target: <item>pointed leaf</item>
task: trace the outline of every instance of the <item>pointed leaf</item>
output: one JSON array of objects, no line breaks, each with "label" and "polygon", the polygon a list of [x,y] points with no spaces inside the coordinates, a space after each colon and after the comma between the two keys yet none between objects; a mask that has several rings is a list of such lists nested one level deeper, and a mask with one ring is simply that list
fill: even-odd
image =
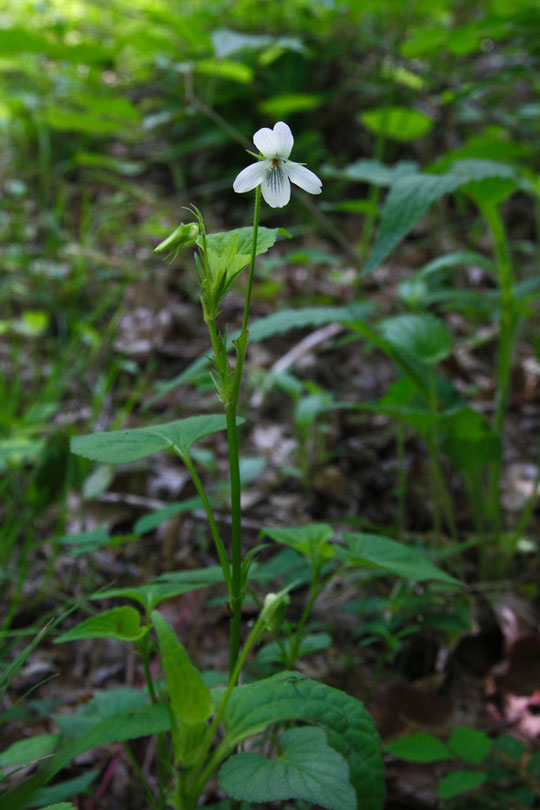
[{"label": "pointed leaf", "polygon": [[449,799],[479,786],[487,780],[487,774],[482,772],[459,770],[448,774],[440,779],[438,785],[437,792],[439,799]]},{"label": "pointed leaf", "polygon": [[117,597],[122,597],[135,600],[140,603],[148,614],[161,602],[183,594],[192,592],[198,589],[205,587],[205,583],[195,582],[190,583],[150,583],[131,588],[115,588],[97,592],[90,597],[92,599],[101,599]]},{"label": "pointed leaf", "polygon": [[16,742],[0,753],[0,768],[4,768],[8,766],[23,765],[27,765],[45,757],[50,755],[56,749],[61,735],[55,734],[42,734],[25,739]]},{"label": "pointed leaf", "polygon": [[[216,276],[223,272],[226,272],[229,282],[249,264],[251,257],[253,230],[250,226],[229,231],[206,235],[207,250],[212,275]],[[259,227],[257,237],[257,255],[267,252],[269,248],[273,246],[278,236],[278,229]],[[200,236],[197,241],[198,246],[202,246],[203,241]]]},{"label": "pointed leaf", "polygon": [[272,528],[266,528],[262,530],[261,534],[268,536],[277,542],[282,543],[305,555],[312,560],[330,559],[336,553],[336,547],[328,542],[334,534],[332,527],[323,523],[313,523],[301,527],[283,528],[276,529]]},{"label": "pointed leaf", "polygon": [[487,160],[475,160],[469,159],[455,162],[449,171],[443,174],[413,174],[397,179],[390,189],[382,212],[380,229],[370,257],[362,272],[364,274],[370,272],[380,265],[409,232],[431,205],[445,195],[468,183],[488,177],[513,177],[515,173],[512,167],[505,164]]},{"label": "pointed leaf", "polygon": [[452,758],[452,754],[443,742],[433,735],[423,732],[419,732],[410,735],[404,736],[385,744],[384,750],[396,757],[410,762],[423,763],[428,763],[448,760]]},{"label": "pointed leaf", "polygon": [[284,749],[278,759],[270,760],[259,754],[243,753],[232,756],[222,767],[219,774],[219,784],[233,799],[251,802],[283,801],[290,799],[301,799],[332,810],[354,810],[357,806],[355,792],[350,782],[348,764],[341,755],[328,745],[324,731],[318,728],[302,727],[286,731],[279,740]]},{"label": "pointed leaf", "polygon": [[171,703],[174,716],[179,723],[203,723],[209,718],[213,711],[213,704],[210,692],[203,681],[200,672],[192,663],[185,649],[176,636],[174,632],[158,612],[154,612],[151,617],[157,633],[167,685],[167,690]]},{"label": "pointed leaf", "polygon": [[55,643],[62,643],[81,639],[96,638],[110,638],[125,641],[137,641],[145,635],[147,628],[141,626],[139,613],[134,607],[124,606],[109,610],[97,616],[88,619],[55,639]]},{"label": "pointed leaf", "polygon": [[226,428],[226,416],[221,414],[212,414],[192,417],[150,427],[106,432],[86,435],[72,438],[71,449],[74,453],[102,463],[126,463],[141,459],[160,451],[174,447],[181,456],[186,456],[192,444],[209,435]]},{"label": "pointed leaf", "polygon": [[326,732],[328,744],[345,758],[349,766],[350,780],[356,792],[358,807],[362,810],[381,810],[384,796],[383,774],[379,738],[372,719],[361,702],[336,689],[306,678],[296,672],[285,672],[270,678],[235,688],[225,711],[224,720],[227,731],[227,740],[232,748],[239,742],[264,730],[268,724],[294,719],[322,727]]},{"label": "pointed leaf", "polygon": [[421,554],[413,549],[405,545],[381,536],[361,533],[344,533],[342,533],[347,545],[347,556],[351,564],[376,568],[416,581],[431,580],[436,580],[455,585],[462,585],[459,581],[440,570]]}]

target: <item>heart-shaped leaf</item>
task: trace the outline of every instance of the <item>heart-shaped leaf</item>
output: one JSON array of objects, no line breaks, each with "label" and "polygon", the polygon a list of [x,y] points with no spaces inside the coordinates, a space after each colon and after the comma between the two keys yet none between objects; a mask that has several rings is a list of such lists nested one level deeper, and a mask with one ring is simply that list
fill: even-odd
[{"label": "heart-shaped leaf", "polygon": [[233,755],[222,767],[219,774],[219,784],[233,799],[254,802],[281,801],[291,799],[301,799],[331,810],[354,810],[357,806],[355,792],[350,782],[348,765],[344,758],[334,749],[329,746],[322,728],[302,727],[285,731],[280,740],[283,751],[277,759],[271,760],[259,754],[245,753]]}]

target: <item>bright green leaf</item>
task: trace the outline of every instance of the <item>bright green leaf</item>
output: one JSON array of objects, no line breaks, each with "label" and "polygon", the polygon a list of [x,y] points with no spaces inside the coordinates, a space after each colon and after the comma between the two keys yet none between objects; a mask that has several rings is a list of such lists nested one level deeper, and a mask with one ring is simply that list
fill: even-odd
[{"label": "bright green leaf", "polygon": [[334,534],[332,527],[323,523],[312,523],[301,527],[283,528],[276,529],[272,528],[264,528],[261,533],[270,537],[277,542],[282,543],[309,557],[313,561],[329,559],[335,555],[336,547],[328,542]]},{"label": "bright green leaf", "polygon": [[251,82],[253,78],[253,71],[250,66],[241,62],[230,60],[204,59],[196,62],[194,65],[196,72],[204,75],[215,76],[224,79],[244,84]]},{"label": "bright green leaf", "polygon": [[8,766],[25,765],[35,762],[51,754],[57,748],[60,737],[58,734],[43,734],[24,739],[16,742],[0,753],[0,767],[4,768]]},{"label": "bright green leaf", "polygon": [[272,96],[259,104],[259,109],[268,116],[279,119],[287,117],[295,113],[315,109],[321,106],[323,102],[322,97],[314,94],[298,93],[287,93]]},{"label": "bright green leaf", "polygon": [[62,643],[81,639],[96,638],[111,638],[123,641],[136,641],[142,638],[148,630],[140,625],[140,613],[134,607],[124,606],[109,610],[97,616],[88,619],[55,639],[55,643]]},{"label": "bright green leaf", "polygon": [[343,536],[347,545],[347,556],[351,564],[376,568],[416,581],[435,580],[455,585],[460,585],[459,581],[437,568],[419,552],[405,545],[381,536],[369,534],[344,532]]},{"label": "bright green leaf", "polygon": [[482,772],[459,770],[448,774],[441,779],[438,784],[437,793],[438,797],[443,800],[454,797],[479,786],[485,782],[487,778],[487,774]]},{"label": "bright green leaf", "polygon": [[283,749],[278,759],[270,760],[260,754],[244,753],[233,755],[222,767],[218,776],[220,787],[234,799],[253,802],[284,801],[290,799],[301,799],[331,810],[355,810],[357,804],[354,790],[350,782],[347,762],[340,754],[328,745],[324,731],[318,728],[302,727],[285,731],[279,741]]},{"label": "bright green leaf", "polygon": [[384,750],[396,757],[410,762],[425,763],[444,761],[452,758],[452,755],[444,743],[431,734],[423,732],[419,732],[406,736],[404,736],[385,744]]},{"label": "bright green leaf", "polygon": [[86,435],[72,438],[71,443],[72,452],[90,459],[104,463],[126,463],[141,459],[160,451],[174,447],[181,456],[186,456],[192,444],[211,434],[226,429],[226,416],[221,414],[212,414],[192,417],[150,427],[106,432]]},{"label": "bright green leaf", "polygon": [[172,583],[168,584],[152,583],[134,587],[118,588],[109,589],[105,591],[99,591],[92,595],[91,599],[101,599],[121,597],[135,600],[141,604],[148,614],[161,602],[183,594],[192,592],[201,588],[205,587],[205,583],[191,582],[193,583]]},{"label": "bright green leaf", "polygon": [[[249,264],[251,257],[253,230],[249,226],[238,229],[210,234],[206,236],[208,255],[212,275],[216,276],[223,272],[227,273],[228,280],[231,281]],[[258,228],[257,244],[257,255],[267,252],[274,244],[278,235],[278,229],[272,229],[262,227]],[[196,240],[198,245],[202,247],[202,236]]]},{"label": "bright green leaf", "polygon": [[213,709],[213,705],[210,693],[203,681],[200,672],[192,663],[185,649],[176,636],[174,632],[158,612],[153,612],[152,619],[157,634],[167,683],[167,690],[171,703],[174,716],[179,723],[203,723],[211,716]]},{"label": "bright green leaf", "polygon": [[485,760],[489,753],[491,748],[491,739],[483,732],[469,727],[463,726],[453,730],[448,740],[448,744],[451,749],[458,757],[467,762],[475,765],[479,765]]},{"label": "bright green leaf", "polygon": [[395,348],[406,353],[427,364],[434,364],[448,357],[452,350],[452,337],[445,323],[429,313],[421,313],[419,314],[402,314],[388,318],[380,322],[379,328],[385,339]]},{"label": "bright green leaf", "polygon": [[426,114],[417,110],[404,107],[395,106],[363,111],[360,116],[362,122],[370,131],[401,142],[405,142],[422,137],[430,132],[434,125],[434,121]]}]

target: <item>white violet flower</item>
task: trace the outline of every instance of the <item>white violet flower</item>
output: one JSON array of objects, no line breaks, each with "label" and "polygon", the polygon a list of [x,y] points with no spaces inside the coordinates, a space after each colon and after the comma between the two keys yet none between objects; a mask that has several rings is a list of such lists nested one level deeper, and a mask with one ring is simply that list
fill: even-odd
[{"label": "white violet flower", "polygon": [[304,190],[312,194],[320,194],[322,189],[322,181],[311,171],[301,164],[288,160],[293,147],[294,141],[290,127],[284,121],[279,121],[274,126],[273,130],[267,127],[259,129],[253,136],[253,142],[264,158],[242,170],[235,179],[233,186],[234,191],[241,193],[252,190],[260,185],[264,200],[272,207],[283,207],[289,202],[291,193],[290,181],[294,183]]}]

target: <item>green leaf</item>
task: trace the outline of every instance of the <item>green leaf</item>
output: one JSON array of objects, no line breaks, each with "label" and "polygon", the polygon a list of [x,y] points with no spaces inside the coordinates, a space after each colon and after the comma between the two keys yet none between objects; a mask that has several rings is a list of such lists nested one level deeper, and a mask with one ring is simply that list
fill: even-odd
[{"label": "green leaf", "polygon": [[387,752],[396,757],[410,762],[425,763],[444,761],[452,758],[452,755],[444,743],[431,734],[423,732],[420,732],[405,736],[385,744],[384,748]]},{"label": "green leaf", "polygon": [[202,585],[210,585],[224,582],[223,571],[219,565],[198,569],[193,569],[175,572],[167,572],[157,577],[156,581],[160,582],[175,583],[198,583]]},{"label": "green leaf", "polygon": [[167,690],[171,703],[174,716],[179,723],[203,723],[209,718],[213,711],[213,705],[210,693],[203,681],[200,672],[192,663],[185,649],[176,636],[174,632],[158,612],[154,612],[151,617],[157,633],[167,685]]},{"label": "green leaf", "polygon": [[134,607],[124,606],[109,610],[97,616],[88,619],[55,639],[55,643],[62,643],[81,639],[96,638],[110,638],[123,641],[137,641],[145,635],[147,628],[141,626],[139,613]]},{"label": "green leaf", "polygon": [[416,581],[431,580],[436,580],[454,585],[462,585],[459,581],[440,570],[418,552],[405,545],[381,536],[369,534],[344,532],[343,536],[347,545],[347,556],[351,564],[376,568]]},{"label": "green leaf", "polygon": [[380,265],[409,232],[431,205],[447,194],[470,182],[488,177],[513,177],[515,173],[512,167],[505,164],[487,160],[475,160],[469,159],[455,162],[446,174],[413,174],[397,179],[388,193],[382,213],[380,229],[374,247],[367,263],[363,269],[362,274],[370,272]]},{"label": "green leaf", "polygon": [[448,740],[448,744],[451,749],[458,757],[467,762],[476,765],[482,764],[491,750],[491,739],[483,732],[469,727],[463,726],[453,730]]},{"label": "green leaf", "polygon": [[394,107],[385,107],[364,111],[360,116],[362,122],[370,131],[401,142],[409,141],[423,136],[430,132],[434,125],[434,121],[428,115],[417,110],[396,106]]},{"label": "green leaf", "polygon": [[283,749],[278,759],[270,760],[259,754],[245,753],[233,755],[221,768],[218,779],[222,789],[234,799],[252,802],[283,801],[290,799],[301,799],[332,810],[354,810],[357,806],[355,792],[350,782],[347,763],[343,757],[327,744],[324,731],[318,728],[302,727],[285,731],[279,741]]},{"label": "green leaf", "polygon": [[120,713],[109,717],[95,724],[75,740],[69,739],[55,756],[50,769],[55,773],[62,769],[70,761],[81,754],[100,745],[104,745],[114,742],[121,742],[170,730],[170,716],[166,706],[159,704],[132,710],[127,713]]},{"label": "green leaf", "polygon": [[[53,785],[39,789],[32,793],[30,801],[25,803],[23,807],[34,807],[39,804],[48,804],[52,802],[54,807],[56,803],[60,803],[60,806],[66,806],[71,809],[74,806],[70,803],[64,803],[63,800],[85,792],[95,780],[98,775],[99,771],[93,770],[84,773],[74,778],[68,779]],[[20,810],[20,804],[15,808],[11,807],[10,810]]]},{"label": "green leaf", "polygon": [[452,337],[446,325],[443,321],[428,313],[420,314],[404,314],[391,317],[380,322],[379,328],[384,337],[394,348],[407,353],[428,364],[434,364],[444,359],[450,355],[452,350]]},{"label": "green leaf", "polygon": [[332,527],[323,523],[313,523],[302,527],[282,528],[277,529],[271,528],[264,528],[260,534],[267,536],[294,549],[315,562],[329,559],[334,556],[337,548],[328,542],[334,534]]},{"label": "green leaf", "polygon": [[391,167],[375,159],[361,159],[352,163],[341,169],[336,169],[332,167],[325,167],[324,175],[331,177],[338,177],[348,180],[368,183],[379,186],[390,186],[400,177],[412,174],[416,174],[418,170],[418,164],[413,161],[401,161]]},{"label": "green leaf", "polygon": [[103,599],[121,597],[135,600],[142,605],[148,615],[160,602],[161,602],[186,593],[189,593],[206,586],[206,583],[196,582],[189,583],[150,583],[130,588],[115,588],[97,592],[90,597],[92,599]]},{"label": "green leaf", "polygon": [[76,810],[75,806],[70,802],[59,802],[61,803],[50,804],[45,807],[39,809],[41,810]]},{"label": "green leaf", "polygon": [[58,734],[43,734],[25,739],[16,742],[0,753],[0,767],[4,768],[8,766],[23,765],[27,765],[50,755],[57,748],[60,737]]},{"label": "green leaf", "polygon": [[214,76],[243,84],[247,84],[251,82],[253,78],[253,71],[250,66],[241,62],[230,60],[204,59],[196,62],[194,65],[196,72],[205,75]]},{"label": "green leaf", "polygon": [[[206,236],[208,255],[211,271],[214,277],[226,272],[229,283],[250,263],[251,256],[253,231],[250,226],[238,229],[210,234]],[[257,237],[257,255],[267,252],[269,248],[273,246],[278,236],[278,229],[271,229],[260,226]],[[202,236],[195,240],[201,248],[203,244]]]},{"label": "green leaf", "polygon": [[[327,649],[332,645],[332,637],[326,633],[315,633],[313,634],[306,634],[302,639],[297,657],[300,658],[315,652]],[[288,640],[285,644],[285,651],[282,650],[283,645],[280,646],[277,642],[272,642],[267,644],[260,648],[257,654],[257,664],[264,665],[275,663],[285,663],[287,659],[287,650],[291,643]]]},{"label": "green leaf", "polygon": [[502,452],[500,436],[492,428],[486,417],[469,407],[463,407],[445,417],[439,429],[442,440],[442,448],[445,454],[458,469],[468,471],[478,471],[485,465],[498,460]]},{"label": "green leaf", "polygon": [[438,783],[437,794],[440,799],[449,799],[479,786],[485,782],[487,778],[487,774],[482,772],[459,770],[451,773],[443,777]]},{"label": "green leaf", "polygon": [[166,449],[175,448],[182,457],[186,457],[192,444],[211,434],[226,429],[226,416],[221,414],[213,414],[192,417],[150,427],[97,433],[71,438],[71,452],[102,463],[126,463],[141,459]]},{"label": "green leaf", "polygon": [[227,734],[227,741],[231,749],[248,737],[258,734],[270,724],[294,719],[322,727],[326,732],[328,744],[345,758],[349,767],[350,780],[356,792],[358,807],[364,810],[381,810],[384,796],[383,769],[378,735],[370,716],[361,702],[336,689],[306,678],[295,672],[283,672],[273,677],[235,688],[225,711],[224,718]]},{"label": "green leaf", "polygon": [[190,511],[203,508],[201,499],[197,496],[183,501],[174,502],[165,507],[156,510],[145,515],[136,521],[133,530],[135,534],[141,535],[153,530],[163,523],[168,518],[186,511]]},{"label": "green leaf", "polygon": [[270,117],[274,118],[285,118],[295,113],[315,109],[321,106],[323,102],[322,96],[304,93],[286,93],[275,95],[258,104],[258,106],[261,111]]}]

